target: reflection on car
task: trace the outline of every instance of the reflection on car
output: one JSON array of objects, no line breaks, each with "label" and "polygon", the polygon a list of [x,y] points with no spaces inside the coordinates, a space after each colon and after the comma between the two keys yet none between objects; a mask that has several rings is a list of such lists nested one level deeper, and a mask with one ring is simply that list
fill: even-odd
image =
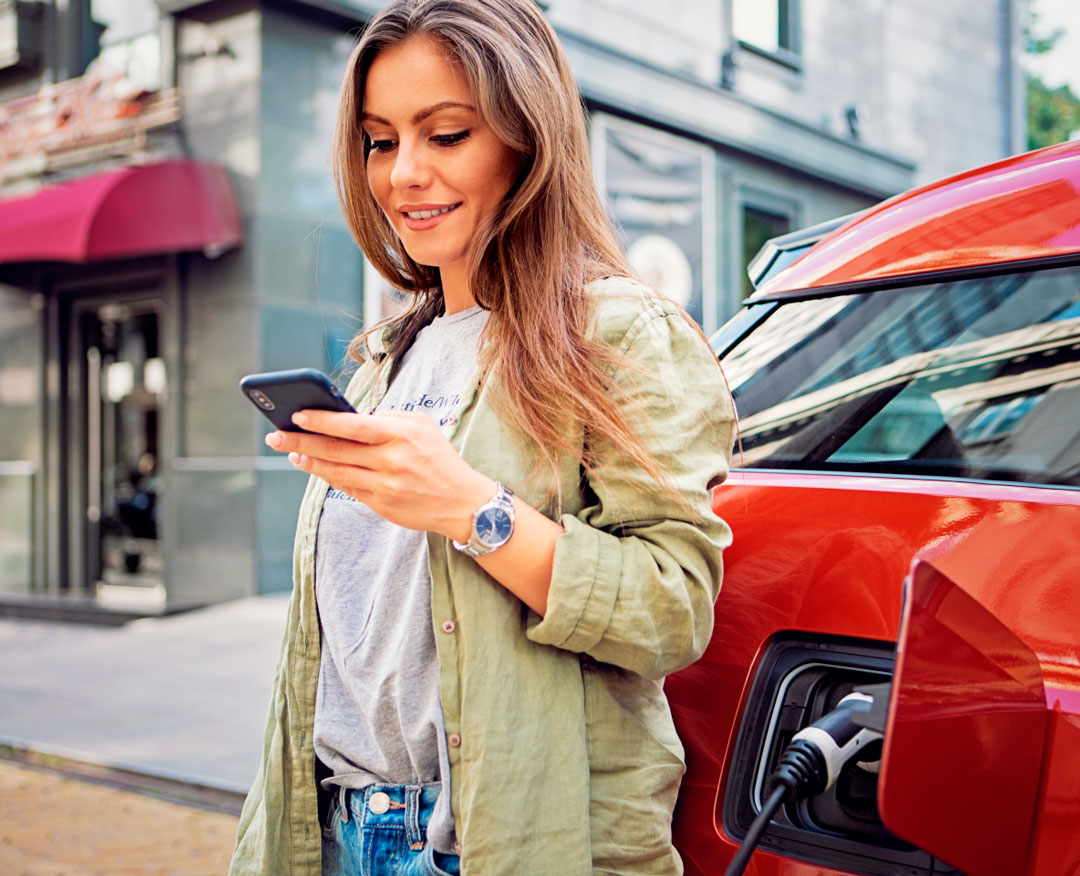
[{"label": "reflection on car", "polygon": [[729,354],[724,363],[739,405],[745,466],[860,471],[1080,485],[1080,416],[1062,417],[1063,411],[1080,411],[1075,383],[1080,376],[1080,268],[1062,268],[916,286],[906,289],[795,301],[778,308],[760,330],[754,344]]}]

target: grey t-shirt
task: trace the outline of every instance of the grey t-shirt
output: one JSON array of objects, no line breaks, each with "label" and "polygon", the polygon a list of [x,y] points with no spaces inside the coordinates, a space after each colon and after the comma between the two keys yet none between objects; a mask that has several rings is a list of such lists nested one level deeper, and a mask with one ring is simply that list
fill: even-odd
[{"label": "grey t-shirt", "polygon": [[[333,774],[324,784],[360,788],[376,782],[400,783],[442,781],[442,791],[428,827],[428,839],[439,852],[454,853],[454,824],[449,802],[449,767],[441,707],[437,656],[432,622],[426,533],[393,525],[347,495],[332,488],[321,512],[316,545],[316,593],[322,639],[321,663],[314,726],[314,749]],[[488,313],[477,307],[436,319],[418,333],[378,410],[422,411],[445,426],[477,364],[477,344]]]}]

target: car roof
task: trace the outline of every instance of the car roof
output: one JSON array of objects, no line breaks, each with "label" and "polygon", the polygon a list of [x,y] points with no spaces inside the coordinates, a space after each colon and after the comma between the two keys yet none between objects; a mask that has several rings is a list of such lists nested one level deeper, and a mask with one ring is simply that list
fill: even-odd
[{"label": "car roof", "polygon": [[830,229],[797,260],[765,279],[753,299],[791,292],[847,286],[923,274],[987,267],[1046,258],[1061,259],[1080,254],[1080,140],[1013,157],[900,194],[852,217],[834,229]]}]

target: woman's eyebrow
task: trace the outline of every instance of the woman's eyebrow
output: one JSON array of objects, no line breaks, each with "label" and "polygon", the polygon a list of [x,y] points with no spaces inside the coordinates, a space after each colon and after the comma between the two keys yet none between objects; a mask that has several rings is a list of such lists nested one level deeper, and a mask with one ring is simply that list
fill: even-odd
[{"label": "woman's eyebrow", "polygon": [[[411,120],[411,124],[417,124],[437,112],[445,109],[456,108],[476,112],[475,107],[469,104],[455,101],[443,101],[420,110],[414,114]],[[373,113],[365,111],[361,117],[361,121],[370,121],[390,126],[391,122]]]}]

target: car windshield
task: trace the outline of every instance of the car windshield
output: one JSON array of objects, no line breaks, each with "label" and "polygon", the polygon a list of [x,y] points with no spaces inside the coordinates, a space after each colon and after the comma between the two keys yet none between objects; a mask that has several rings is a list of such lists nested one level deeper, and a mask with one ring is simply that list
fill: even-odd
[{"label": "car windshield", "polygon": [[1080,470],[1080,267],[1068,267],[781,303],[725,356],[722,362],[739,408],[743,467],[940,476],[1079,486]]}]

